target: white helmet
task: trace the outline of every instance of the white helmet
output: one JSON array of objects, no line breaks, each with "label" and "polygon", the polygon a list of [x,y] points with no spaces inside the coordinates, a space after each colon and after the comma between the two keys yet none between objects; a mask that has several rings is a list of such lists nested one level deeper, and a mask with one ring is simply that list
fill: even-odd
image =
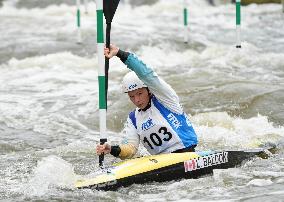
[{"label": "white helmet", "polygon": [[125,92],[126,93],[140,88],[147,87],[138,77],[135,73],[136,72],[130,71],[132,72],[127,73],[124,77],[122,81],[122,86],[123,92]]}]

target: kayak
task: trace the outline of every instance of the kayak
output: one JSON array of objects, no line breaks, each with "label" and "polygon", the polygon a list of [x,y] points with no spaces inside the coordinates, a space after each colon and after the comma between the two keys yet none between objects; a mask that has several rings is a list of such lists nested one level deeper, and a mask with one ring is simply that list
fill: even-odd
[{"label": "kayak", "polygon": [[266,149],[258,148],[258,149],[235,151],[203,151],[197,152],[175,153],[164,154],[141,157],[127,160],[114,164],[111,166],[102,170],[100,174],[90,179],[80,179],[75,184],[76,188],[81,189],[86,188],[98,190],[103,190],[107,191],[129,186],[133,184],[142,184],[152,182],[162,182],[174,180],[196,178],[212,174],[214,169],[225,169],[239,166],[244,161],[252,158],[258,156],[262,158],[268,158],[273,148]]}]

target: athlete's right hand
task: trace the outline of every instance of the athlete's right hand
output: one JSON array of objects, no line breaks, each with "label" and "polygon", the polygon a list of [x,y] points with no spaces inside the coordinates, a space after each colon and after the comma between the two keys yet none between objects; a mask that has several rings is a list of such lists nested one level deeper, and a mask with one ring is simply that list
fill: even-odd
[{"label": "athlete's right hand", "polygon": [[97,145],[96,151],[97,153],[97,155],[101,155],[102,153],[107,154],[109,154],[111,150],[111,146],[107,143],[102,144],[104,145]]}]

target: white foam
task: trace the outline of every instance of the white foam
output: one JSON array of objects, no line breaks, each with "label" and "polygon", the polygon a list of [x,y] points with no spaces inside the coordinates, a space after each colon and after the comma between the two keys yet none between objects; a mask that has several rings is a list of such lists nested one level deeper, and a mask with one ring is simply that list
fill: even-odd
[{"label": "white foam", "polygon": [[24,194],[28,196],[42,196],[48,193],[50,189],[58,187],[59,188],[64,188],[73,189],[75,182],[77,178],[74,172],[72,165],[64,160],[56,156],[48,156],[39,161],[36,167],[33,172],[33,176],[30,178],[29,183],[24,185],[22,189]]},{"label": "white foam", "polygon": [[247,186],[256,186],[260,187],[264,186],[268,186],[274,183],[269,179],[254,179],[247,183]]},{"label": "white foam", "polygon": [[225,112],[210,112],[208,113],[203,113],[195,115],[191,119],[195,126],[196,131],[200,140],[201,145],[208,148],[225,147],[244,149],[245,148],[257,147],[263,143],[270,142],[276,143],[283,138],[284,131],[284,127],[273,126],[273,123],[268,121],[267,117],[259,115],[248,119],[244,119],[239,117],[231,117]]},{"label": "white foam", "polygon": [[[97,87],[96,59],[89,59],[80,57],[66,52],[28,58],[21,60],[15,59],[11,59],[6,65],[2,65],[0,69],[1,73],[0,78],[3,82],[0,86],[1,94],[0,101],[0,120],[9,127],[19,129],[27,129],[39,133],[47,135],[50,137],[65,133],[75,135],[80,135],[84,131],[89,131],[88,128],[77,119],[73,118],[82,115],[86,116],[93,113],[98,108],[96,105],[97,101],[98,85]],[[73,109],[70,109],[70,105],[74,105],[79,106]],[[74,101],[74,104],[70,99],[66,99],[69,95]],[[89,91],[93,92],[92,97]],[[84,109],[82,112],[82,106]]]}]

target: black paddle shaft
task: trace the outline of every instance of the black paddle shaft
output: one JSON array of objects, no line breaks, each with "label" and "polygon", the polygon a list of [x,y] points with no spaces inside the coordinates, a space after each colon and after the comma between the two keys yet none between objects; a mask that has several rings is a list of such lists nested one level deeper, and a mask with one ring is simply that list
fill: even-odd
[{"label": "black paddle shaft", "polygon": [[[117,8],[120,0],[104,0],[103,3],[103,10],[106,21],[107,26],[106,29],[106,47],[109,48],[110,48],[110,41],[111,23]],[[107,105],[107,101],[108,83],[108,79],[109,63],[109,59],[107,58],[105,58],[105,99],[106,107]]]},{"label": "black paddle shaft", "polygon": [[[108,86],[108,78],[109,64],[109,60],[106,56],[105,59],[105,100],[106,98],[105,103],[108,103],[107,102]],[[106,48],[110,48],[110,35],[111,27],[111,23],[107,23],[106,32]],[[107,108],[107,104],[106,104],[106,108]]]},{"label": "black paddle shaft", "polygon": [[[120,0],[104,0],[103,3],[103,10],[106,21],[107,26],[106,29],[106,47],[109,48],[110,48],[110,41],[111,23],[117,8]],[[105,94],[106,104],[107,102],[108,82],[109,61],[109,59],[107,58],[105,58]],[[107,107],[107,104],[106,105]]]}]

